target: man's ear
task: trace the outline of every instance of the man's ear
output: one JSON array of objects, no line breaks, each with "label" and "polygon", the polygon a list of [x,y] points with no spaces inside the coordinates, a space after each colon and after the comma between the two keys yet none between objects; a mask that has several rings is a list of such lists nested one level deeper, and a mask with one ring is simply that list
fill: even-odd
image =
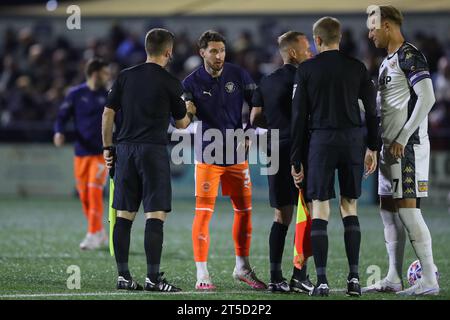
[{"label": "man's ear", "polygon": [[297,58],[297,53],[295,49],[291,48],[289,48],[288,52],[290,57],[291,57],[295,59]]},{"label": "man's ear", "polygon": [[322,44],[322,40],[319,36],[315,36],[314,39],[314,43],[315,41],[316,46],[321,46]]},{"label": "man's ear", "polygon": [[203,58],[205,57],[205,49],[201,48],[199,51],[200,56]]}]

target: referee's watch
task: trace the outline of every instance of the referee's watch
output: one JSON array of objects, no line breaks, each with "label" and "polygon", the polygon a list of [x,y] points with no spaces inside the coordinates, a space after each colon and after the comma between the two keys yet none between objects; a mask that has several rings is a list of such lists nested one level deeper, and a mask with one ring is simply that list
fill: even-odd
[{"label": "referee's watch", "polygon": [[106,150],[110,151],[114,151],[115,147],[113,146],[105,146],[102,148],[104,152]]}]

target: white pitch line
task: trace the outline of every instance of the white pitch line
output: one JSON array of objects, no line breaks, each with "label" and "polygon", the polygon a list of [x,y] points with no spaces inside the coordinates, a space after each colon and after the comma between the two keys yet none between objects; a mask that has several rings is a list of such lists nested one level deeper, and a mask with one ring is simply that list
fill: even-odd
[{"label": "white pitch line", "polygon": [[[131,291],[129,292],[123,291],[125,292],[98,292],[76,293],[48,293],[26,294],[18,294],[0,295],[0,299],[29,298],[61,297],[65,297],[102,296],[117,296],[128,295],[132,298],[134,294],[139,294],[139,293],[151,296],[176,295],[184,295],[189,294],[200,295],[207,294],[205,295],[220,294],[243,294],[248,295],[259,294],[263,294],[267,293],[268,297],[271,293],[264,291],[204,291],[190,291],[172,292],[174,293],[167,292],[161,293],[155,292],[151,292],[139,291],[135,292]],[[331,289],[330,292],[344,292],[344,289]]]}]

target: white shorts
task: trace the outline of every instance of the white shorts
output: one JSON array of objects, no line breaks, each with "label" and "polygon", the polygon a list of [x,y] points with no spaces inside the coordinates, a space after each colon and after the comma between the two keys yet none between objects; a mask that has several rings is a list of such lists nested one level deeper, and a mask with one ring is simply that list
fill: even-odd
[{"label": "white shorts", "polygon": [[405,148],[405,157],[395,160],[389,151],[389,146],[383,145],[380,155],[380,159],[378,193],[381,196],[391,196],[396,199],[407,198],[420,198],[428,196],[428,179],[429,175],[430,145],[428,140],[420,144],[408,145]]}]

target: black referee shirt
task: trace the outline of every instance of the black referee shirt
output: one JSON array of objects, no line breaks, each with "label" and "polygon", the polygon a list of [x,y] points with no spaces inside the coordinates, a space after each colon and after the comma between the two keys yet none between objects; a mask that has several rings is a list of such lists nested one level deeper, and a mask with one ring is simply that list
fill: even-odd
[{"label": "black referee shirt", "polygon": [[295,165],[300,164],[302,157],[301,152],[307,136],[307,130],[337,130],[363,127],[358,100],[362,100],[364,106],[366,123],[368,131],[367,145],[370,150],[377,150],[377,139],[378,119],[376,115],[376,90],[367,70],[363,63],[356,59],[346,56],[337,49],[323,52],[301,64],[297,70],[294,83],[294,94],[292,104],[291,136],[292,140],[291,163]]},{"label": "black referee shirt", "polygon": [[290,140],[290,136],[292,95],[292,90],[295,74],[297,68],[291,64],[286,64],[262,79],[259,86],[253,95],[252,100],[253,106],[262,108],[268,125],[268,129],[278,129],[280,140]]},{"label": "black referee shirt", "polygon": [[177,120],[184,118],[186,111],[185,103],[182,98],[183,90],[180,81],[159,65],[154,63],[145,63],[123,70],[119,75],[108,95],[106,106],[118,112],[119,108],[122,112],[122,118],[121,127],[117,137],[117,143],[143,143],[164,144],[168,144],[167,132],[171,115]]}]

